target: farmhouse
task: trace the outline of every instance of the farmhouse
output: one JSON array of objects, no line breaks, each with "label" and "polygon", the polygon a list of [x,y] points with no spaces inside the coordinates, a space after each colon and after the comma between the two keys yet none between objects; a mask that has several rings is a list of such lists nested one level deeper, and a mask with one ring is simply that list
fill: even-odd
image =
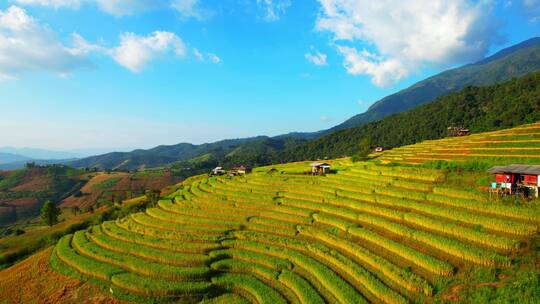
[{"label": "farmhouse", "polygon": [[310,165],[311,167],[311,174],[314,175],[323,175],[329,173],[331,168],[331,165],[327,163],[321,163],[315,162]]},{"label": "farmhouse", "polygon": [[242,175],[244,175],[251,172],[251,169],[245,166],[241,165],[241,166],[236,167],[232,169],[229,173],[231,175],[237,176]]},{"label": "farmhouse", "polygon": [[470,134],[470,130],[462,127],[458,127],[452,126],[447,128],[448,132],[448,135],[453,137],[460,136],[466,136]]},{"label": "farmhouse", "polygon": [[487,171],[495,175],[495,181],[492,185],[492,190],[496,192],[500,192],[504,194],[520,194],[526,197],[538,197],[540,189],[540,165],[532,165],[515,164],[507,166],[497,166],[490,169]]},{"label": "farmhouse", "polygon": [[226,172],[223,167],[217,166],[219,167],[217,167],[213,169],[212,170],[209,175],[211,176],[218,175],[222,175],[226,174]]}]

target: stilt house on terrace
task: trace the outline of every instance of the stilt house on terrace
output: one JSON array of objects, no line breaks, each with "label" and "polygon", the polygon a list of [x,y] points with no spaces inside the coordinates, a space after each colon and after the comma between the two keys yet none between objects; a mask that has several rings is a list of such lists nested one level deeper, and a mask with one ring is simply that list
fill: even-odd
[{"label": "stilt house on terrace", "polygon": [[314,175],[323,175],[329,173],[330,173],[331,167],[331,165],[327,163],[321,163],[315,162],[310,165],[311,167],[311,174]]},{"label": "stilt house on terrace", "polygon": [[508,194],[515,194],[522,195],[525,197],[539,197],[540,187],[540,165],[533,165],[514,164],[507,166],[497,166],[490,169],[487,171],[495,175],[495,182],[492,183],[491,187],[491,191],[495,193]]}]

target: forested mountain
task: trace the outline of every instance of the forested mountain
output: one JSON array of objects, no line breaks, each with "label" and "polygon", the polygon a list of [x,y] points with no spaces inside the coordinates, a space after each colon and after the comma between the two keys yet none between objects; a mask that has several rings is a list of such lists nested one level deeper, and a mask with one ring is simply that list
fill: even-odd
[{"label": "forested mountain", "polygon": [[535,122],[540,120],[540,72],[536,72],[523,77],[514,79],[504,83],[485,87],[468,87],[458,92],[437,99],[431,103],[420,106],[412,110],[390,116],[382,120],[374,122],[358,127],[338,131],[281,153],[277,160],[286,161],[329,157],[329,158],[353,154],[357,151],[359,142],[366,138],[370,140],[373,146],[384,146],[388,148],[411,144],[424,140],[445,137],[449,126],[461,126],[469,128],[473,133],[513,127],[522,124]]},{"label": "forested mountain", "polygon": [[462,89],[467,86],[484,86],[498,83],[536,71],[540,70],[540,38],[533,38],[513,46],[502,50],[497,53],[478,62],[454,69],[445,71],[415,84],[408,88],[386,97],[374,103],[365,113],[359,114],[336,126],[324,132],[326,134],[338,130],[354,127],[384,118],[389,115],[405,111],[432,101],[437,98]]},{"label": "forested mountain", "polygon": [[231,165],[247,163],[252,164],[266,164],[276,157],[278,151],[289,149],[297,145],[305,142],[305,140],[288,138],[271,138],[262,136],[252,138],[227,140],[211,143],[196,145],[185,143],[167,146],[165,145],[146,150],[137,150],[130,152],[115,152],[69,162],[68,165],[76,167],[84,167],[104,169],[109,169],[130,170],[174,164],[175,167],[191,169],[203,166],[205,170],[215,164],[224,163]]}]

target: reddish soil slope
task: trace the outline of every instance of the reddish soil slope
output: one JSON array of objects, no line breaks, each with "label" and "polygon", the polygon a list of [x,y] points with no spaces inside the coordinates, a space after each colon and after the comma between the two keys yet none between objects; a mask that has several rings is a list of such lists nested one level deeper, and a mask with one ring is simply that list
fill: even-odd
[{"label": "reddish soil slope", "polygon": [[96,286],[60,274],[52,270],[49,264],[49,257],[53,247],[51,247],[34,255],[22,262],[0,272],[0,303],[14,303],[12,304],[24,303],[124,303],[106,294],[105,294]]}]

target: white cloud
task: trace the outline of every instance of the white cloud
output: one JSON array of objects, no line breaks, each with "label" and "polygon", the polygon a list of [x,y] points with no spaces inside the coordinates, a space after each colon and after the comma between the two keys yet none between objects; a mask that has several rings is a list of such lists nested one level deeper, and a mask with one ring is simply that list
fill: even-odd
[{"label": "white cloud", "polygon": [[59,41],[54,32],[45,25],[40,24],[39,22],[27,14],[25,10],[17,6],[12,6],[3,11],[0,10],[0,78],[5,79],[15,78],[22,73],[33,71],[45,71],[54,73],[58,75],[64,75],[68,74],[74,70],[83,67],[87,67],[91,65],[88,59],[74,48],[69,48]]},{"label": "white cloud", "polygon": [[281,17],[292,4],[290,0],[257,0],[257,4],[264,10],[265,14],[264,19],[269,22],[278,21]]},{"label": "white cloud", "polygon": [[390,85],[399,80],[407,76],[409,72],[408,71],[399,60],[392,58],[386,60],[378,58],[374,55],[366,51],[359,52],[354,48],[342,46],[338,46],[338,50],[344,57],[344,65],[348,73],[352,75],[358,75],[365,74],[371,76],[373,83],[378,86],[383,87]]},{"label": "white cloud", "polygon": [[216,55],[217,54],[212,53],[208,53],[205,55],[196,48],[194,48],[193,47],[192,52],[195,58],[199,61],[205,61],[207,60],[215,64],[218,64],[222,62],[221,58]]},{"label": "white cloud", "polygon": [[204,61],[204,56],[197,48],[193,48],[193,50],[192,51],[196,59],[200,61]]},{"label": "white cloud", "polygon": [[174,52],[177,57],[184,57],[186,54],[186,48],[181,38],[171,32],[158,31],[146,36],[140,36],[133,33],[125,33],[120,36],[120,45],[117,47],[109,50],[110,55],[121,65],[136,73],[140,72],[144,69],[148,62],[166,54],[172,52]]},{"label": "white cloud", "polygon": [[489,19],[492,10],[490,1],[457,0],[453,1],[437,0],[420,0],[416,1],[386,0],[375,1],[365,0],[319,0],[322,7],[316,25],[317,30],[331,32],[340,53],[345,57],[344,64],[350,74],[365,74],[370,76],[376,85],[385,86],[393,84],[426,64],[442,66],[473,61],[483,57],[494,43],[498,42],[499,37],[496,33],[496,28]]},{"label": "white cloud", "polygon": [[540,0],[523,0],[522,3],[523,10],[528,17],[531,22],[537,22],[540,18]]},{"label": "white cloud", "polygon": [[165,6],[169,3],[164,0],[92,0],[96,1],[100,9],[105,12],[112,15],[120,17],[121,16],[132,15],[139,12],[153,9],[160,8]]},{"label": "white cloud", "polygon": [[323,122],[328,122],[333,121],[333,118],[326,115],[322,115],[321,117],[320,115],[320,120]]},{"label": "white cloud", "polygon": [[[118,45],[113,47],[108,47],[103,43],[90,43],[77,33],[73,33],[71,38],[72,44],[68,46],[61,42],[50,28],[42,24],[27,14],[25,10],[17,6],[12,6],[4,11],[0,10],[0,80],[13,79],[26,72],[39,71],[51,72],[61,76],[67,75],[76,69],[94,66],[88,57],[93,54],[100,54],[112,57],[117,63],[135,73],[141,72],[150,62],[166,56],[174,55],[177,59],[187,56],[186,46],[180,37],[171,32],[157,31],[147,35],[138,35],[134,33],[124,33],[120,35],[120,41]],[[208,53],[205,58],[214,63],[220,63],[221,59],[213,53]],[[194,47],[193,54],[198,60],[204,60],[204,55]]]},{"label": "white cloud", "polygon": [[101,11],[118,17],[130,15],[150,10],[165,8],[171,8],[177,11],[183,19],[194,18],[198,20],[203,20],[212,15],[211,11],[200,8],[200,0],[12,0],[19,4],[24,5],[44,6],[58,8],[67,8],[78,9],[83,3],[96,4]]},{"label": "white cloud", "polygon": [[23,5],[31,5],[48,6],[56,8],[66,7],[69,8],[79,8],[82,1],[78,0],[15,0],[16,3]]},{"label": "white cloud", "polygon": [[216,64],[222,63],[221,62],[221,58],[220,58],[216,55],[212,53],[208,53],[207,55],[210,61]]},{"label": "white cloud", "polygon": [[318,51],[314,48],[312,46],[311,48],[313,52],[311,53],[309,52],[305,54],[305,57],[307,60],[315,65],[319,66],[323,66],[327,65],[327,55]]},{"label": "white cloud", "polygon": [[193,18],[199,20],[203,20],[209,17],[212,13],[211,11],[200,8],[199,0],[172,0],[171,7],[175,9],[180,15],[184,19]]}]

